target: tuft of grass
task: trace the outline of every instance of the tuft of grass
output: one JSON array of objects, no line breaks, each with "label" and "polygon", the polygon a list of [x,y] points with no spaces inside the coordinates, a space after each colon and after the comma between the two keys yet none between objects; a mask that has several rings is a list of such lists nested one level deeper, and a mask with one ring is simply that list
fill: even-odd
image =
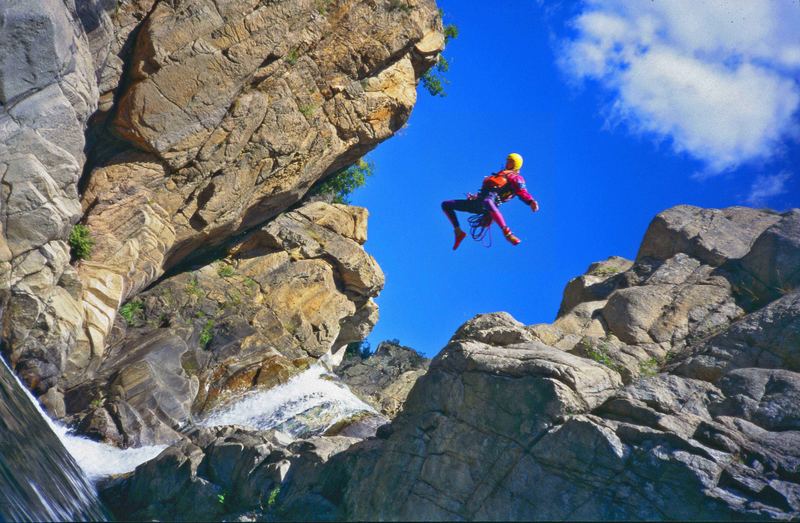
[{"label": "tuft of grass", "polygon": [[244,280],[244,284],[249,294],[250,293],[255,292],[259,287],[259,285],[257,281],[250,277],[245,277]]},{"label": "tuft of grass", "polygon": [[93,399],[90,403],[90,407],[94,409],[100,408],[103,404],[104,402],[102,397],[100,397]]},{"label": "tuft of grass", "polygon": [[227,294],[228,299],[230,300],[230,304],[235,307],[241,305],[242,301],[242,297],[240,293],[235,289],[231,289]]},{"label": "tuft of grass", "polygon": [[186,292],[191,295],[199,297],[203,297],[205,295],[200,287],[198,280],[196,276],[193,276],[187,284],[186,287]]},{"label": "tuft of grass", "polygon": [[68,243],[73,260],[89,260],[95,243],[88,226],[79,224],[75,224],[70,232],[68,239]]},{"label": "tuft of grass", "polygon": [[602,277],[606,277],[614,275],[619,273],[622,269],[619,267],[612,265],[604,266],[599,267],[590,273],[590,275]]},{"label": "tuft of grass", "polygon": [[144,305],[141,300],[132,300],[121,307],[119,312],[128,325],[132,325],[139,322],[143,319]]},{"label": "tuft of grass", "polygon": [[220,277],[227,278],[235,275],[235,268],[227,263],[221,262],[217,270],[217,272]]},{"label": "tuft of grass", "polygon": [[644,377],[651,377],[657,375],[659,371],[660,361],[656,358],[650,358],[639,363],[639,367],[640,375]]},{"label": "tuft of grass", "polygon": [[227,493],[223,493],[221,494],[217,494],[217,502],[223,505],[225,504],[226,494]]},{"label": "tuft of grass", "polygon": [[612,359],[609,353],[610,351],[610,346],[607,342],[602,342],[597,345],[586,343],[585,348],[586,353],[589,358],[611,369],[619,372],[621,368],[619,364]]},{"label": "tuft of grass", "polygon": [[276,505],[278,497],[280,493],[281,487],[282,486],[278,485],[269,493],[267,501],[267,506],[272,508]]},{"label": "tuft of grass", "polygon": [[213,338],[214,334],[214,329],[215,325],[213,319],[208,319],[203,326],[199,338],[199,342],[202,348],[206,348]]},{"label": "tuft of grass", "polygon": [[297,62],[299,58],[299,53],[297,49],[291,49],[287,55],[286,54],[285,61],[290,65],[295,65]]},{"label": "tuft of grass", "polygon": [[304,104],[299,107],[299,110],[304,117],[306,118],[310,118],[315,112],[317,108],[315,104]]}]

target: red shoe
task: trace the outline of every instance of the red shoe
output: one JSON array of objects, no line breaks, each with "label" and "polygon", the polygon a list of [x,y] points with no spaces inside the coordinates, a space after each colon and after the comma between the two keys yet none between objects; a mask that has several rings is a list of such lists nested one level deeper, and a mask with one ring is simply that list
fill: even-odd
[{"label": "red shoe", "polygon": [[466,236],[465,232],[460,230],[456,230],[458,231],[455,231],[455,241],[453,246],[453,250],[456,250],[459,246]]},{"label": "red shoe", "polygon": [[508,227],[504,227],[502,231],[506,239],[513,245],[517,245],[521,243],[521,240],[514,235],[513,234]]}]

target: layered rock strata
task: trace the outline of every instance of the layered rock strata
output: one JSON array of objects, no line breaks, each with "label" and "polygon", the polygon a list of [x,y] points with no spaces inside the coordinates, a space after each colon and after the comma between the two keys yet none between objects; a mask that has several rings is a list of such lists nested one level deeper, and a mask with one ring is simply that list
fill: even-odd
[{"label": "layered rock strata", "polygon": [[[435,62],[443,46],[440,18],[433,1],[295,0],[275,3],[258,0],[143,0],[64,2],[58,0],[10,1],[1,7],[3,57],[0,61],[0,171],[3,199],[0,208],[0,293],[3,353],[53,414],[63,414],[63,393],[99,378],[109,368],[109,339],[120,307],[176,266],[231,244],[297,203],[314,183],[347,166],[403,126],[415,102],[417,79]],[[71,260],[66,240],[77,221],[88,227],[95,246],[89,259]],[[373,310],[364,304],[371,288],[368,282],[355,302],[361,318],[350,323],[364,325]],[[336,340],[335,328],[318,338]]]},{"label": "layered rock strata", "polygon": [[179,438],[176,429],[245,393],[281,384],[331,350],[363,338],[377,322],[377,308],[372,300],[383,287],[384,276],[374,259],[360,247],[366,239],[366,209],[315,201],[278,217],[266,226],[246,235],[223,259],[164,279],[122,307],[127,319],[117,321],[105,361],[98,370],[96,379],[66,391],[66,408],[83,434],[124,446],[169,442]]}]

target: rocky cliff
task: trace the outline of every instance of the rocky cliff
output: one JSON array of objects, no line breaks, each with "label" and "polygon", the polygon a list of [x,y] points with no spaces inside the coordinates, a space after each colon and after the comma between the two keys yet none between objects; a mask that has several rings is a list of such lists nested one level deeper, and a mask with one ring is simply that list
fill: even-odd
[{"label": "rocky cliff", "polygon": [[[236,507],[255,517],[290,519],[402,520],[667,519],[797,519],[800,515],[800,429],[798,425],[800,322],[800,210],[781,214],[738,207],[719,210],[680,206],[659,214],[650,225],[635,262],[616,257],[590,266],[587,273],[569,282],[555,323],[524,326],[504,312],[477,316],[461,327],[416,383],[397,417],[373,438],[357,442],[322,437],[293,444],[286,454],[285,476],[272,480],[273,494]],[[108,492],[122,496],[136,485],[153,485],[152,471],[139,470]],[[196,477],[209,478],[212,459],[207,449],[199,452]],[[255,473],[245,471],[234,480],[217,481],[217,489],[235,489]],[[153,505],[145,499],[125,509],[152,515]],[[249,446],[242,444],[237,451],[241,456]]]},{"label": "rocky cliff", "polygon": [[[230,394],[279,382],[331,349],[363,337],[378,318],[372,299],[381,289],[384,275],[360,246],[366,239],[365,210],[316,203],[295,208],[314,184],[357,160],[404,125],[415,103],[417,79],[435,63],[443,45],[440,16],[432,0],[385,1],[343,0],[86,0],[10,0],[0,6],[0,193],[0,346],[7,360],[53,415],[75,421],[84,433],[122,445],[176,440],[175,430],[193,415],[225,401]],[[94,245],[89,256],[70,248],[67,240],[78,222]]]}]

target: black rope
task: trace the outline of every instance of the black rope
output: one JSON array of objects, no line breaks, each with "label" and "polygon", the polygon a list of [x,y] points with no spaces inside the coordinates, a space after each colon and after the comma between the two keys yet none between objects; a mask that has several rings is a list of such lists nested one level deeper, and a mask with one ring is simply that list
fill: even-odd
[{"label": "black rope", "polygon": [[487,248],[492,245],[490,230],[492,219],[488,210],[481,214],[476,214],[467,218],[470,226],[470,234],[473,240],[484,243],[482,244]]}]

